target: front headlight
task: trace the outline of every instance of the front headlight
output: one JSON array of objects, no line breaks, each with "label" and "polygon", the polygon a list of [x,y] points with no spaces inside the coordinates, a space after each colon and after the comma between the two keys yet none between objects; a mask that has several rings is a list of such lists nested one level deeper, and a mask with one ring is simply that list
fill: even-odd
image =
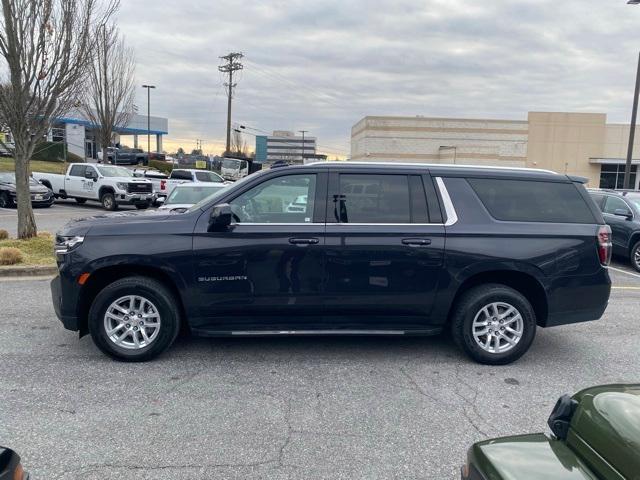
[{"label": "front headlight", "polygon": [[119,182],[117,184],[116,182],[116,187],[121,190],[127,190],[127,183],[123,183]]},{"label": "front headlight", "polygon": [[56,243],[54,249],[56,254],[65,254],[77,248],[82,244],[84,240],[84,236],[56,236]]}]

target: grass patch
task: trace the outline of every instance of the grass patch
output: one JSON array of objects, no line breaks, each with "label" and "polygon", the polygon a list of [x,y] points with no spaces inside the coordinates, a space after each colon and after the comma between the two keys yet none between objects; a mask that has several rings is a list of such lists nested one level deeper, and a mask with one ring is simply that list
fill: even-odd
[{"label": "grass patch", "polygon": [[[68,164],[59,162],[31,160],[30,165],[31,172],[53,173],[62,174],[66,172]],[[2,157],[0,160],[0,172],[11,172],[15,171],[15,162],[13,158]]]},{"label": "grass patch", "polygon": [[22,259],[17,265],[33,266],[34,265],[52,265],[56,264],[53,250],[54,246],[54,239],[52,235],[46,232],[42,232],[35,238],[27,240],[8,239],[0,241],[0,249],[6,248],[9,249],[14,248],[20,251]]}]

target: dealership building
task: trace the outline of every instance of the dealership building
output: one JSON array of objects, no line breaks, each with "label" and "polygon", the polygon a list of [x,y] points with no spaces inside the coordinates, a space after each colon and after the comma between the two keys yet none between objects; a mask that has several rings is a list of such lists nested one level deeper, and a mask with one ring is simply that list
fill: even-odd
[{"label": "dealership building", "polygon": [[[529,112],[527,120],[468,119],[423,117],[368,116],[353,125],[351,135],[351,161],[440,163],[538,168],[587,177],[591,187],[622,188],[630,125],[607,123],[607,114],[591,113]],[[638,190],[640,181],[637,171],[640,164],[640,134],[636,139],[632,169],[632,184]]]},{"label": "dealership building", "polygon": [[[96,126],[80,112],[73,112],[62,118],[57,118],[47,136],[47,140],[55,142],[66,142],[68,151],[84,158],[95,158],[102,147],[95,132]],[[135,148],[147,149],[147,133],[151,135],[150,142],[152,152],[162,152],[163,136],[168,134],[168,118],[150,116],[150,129],[147,128],[147,116],[135,114],[131,118],[126,126],[114,128],[113,145],[125,145]]]}]

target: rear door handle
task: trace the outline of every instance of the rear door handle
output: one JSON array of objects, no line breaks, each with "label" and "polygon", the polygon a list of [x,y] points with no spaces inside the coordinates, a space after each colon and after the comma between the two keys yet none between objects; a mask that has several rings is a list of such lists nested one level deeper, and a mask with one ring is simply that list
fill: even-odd
[{"label": "rear door handle", "polygon": [[431,244],[431,240],[429,239],[417,238],[407,238],[402,240],[402,244],[410,246],[426,246]]},{"label": "rear door handle", "polygon": [[290,244],[303,245],[309,245],[316,244],[320,243],[318,238],[290,238],[289,241]]}]

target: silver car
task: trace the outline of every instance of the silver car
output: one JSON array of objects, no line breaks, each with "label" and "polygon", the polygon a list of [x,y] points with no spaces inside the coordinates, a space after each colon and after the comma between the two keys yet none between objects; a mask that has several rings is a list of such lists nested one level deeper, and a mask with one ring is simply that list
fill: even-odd
[{"label": "silver car", "polygon": [[164,203],[158,210],[168,210],[177,212],[184,211],[204,199],[223,190],[227,186],[223,184],[199,183],[187,183],[185,184],[177,185],[169,195]]}]

